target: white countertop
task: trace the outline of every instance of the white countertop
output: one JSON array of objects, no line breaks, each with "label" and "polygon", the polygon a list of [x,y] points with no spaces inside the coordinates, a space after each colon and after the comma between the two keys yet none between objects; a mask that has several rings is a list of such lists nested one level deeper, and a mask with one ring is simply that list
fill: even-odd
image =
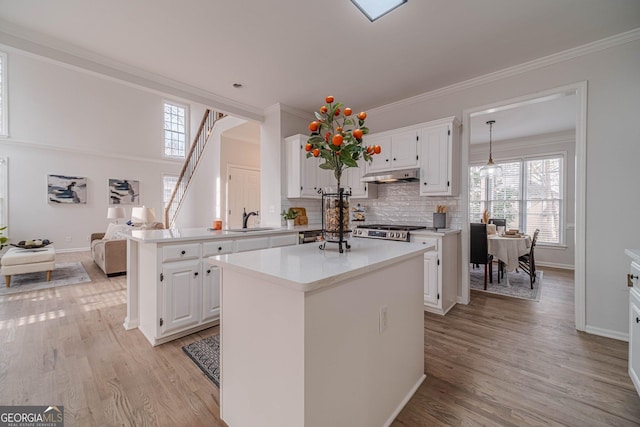
[{"label": "white countertop", "polygon": [[637,263],[640,263],[640,249],[625,249],[625,254],[629,256],[634,261]]},{"label": "white countertop", "polygon": [[457,234],[461,232],[461,230],[457,229],[442,229],[434,230],[426,229],[424,230],[413,230],[409,232],[413,235],[428,236],[441,236],[453,234]]},{"label": "white countertop", "polygon": [[299,291],[306,292],[329,286],[345,279],[363,274],[432,250],[433,246],[403,242],[385,241],[374,239],[350,239],[351,251],[340,254],[336,243],[327,243],[325,250],[321,250],[317,244],[310,244],[275,248],[216,256],[207,259],[211,264],[239,271],[277,283]]},{"label": "white countertop", "polygon": [[246,232],[240,231],[219,230],[215,231],[207,227],[145,230],[133,230],[126,232],[126,238],[143,243],[157,243],[196,240],[236,239],[246,237],[250,237],[280,234],[296,234],[302,231],[319,229],[307,226],[299,226],[292,229],[287,229],[286,227],[263,230],[255,230],[248,228]]}]

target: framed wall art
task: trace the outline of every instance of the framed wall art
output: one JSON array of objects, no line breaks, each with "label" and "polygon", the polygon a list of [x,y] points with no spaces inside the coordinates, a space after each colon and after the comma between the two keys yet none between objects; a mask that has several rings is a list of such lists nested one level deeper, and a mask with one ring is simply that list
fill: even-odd
[{"label": "framed wall art", "polygon": [[139,181],[122,179],[109,179],[108,194],[109,192],[109,205],[138,205],[140,200],[139,187]]},{"label": "framed wall art", "polygon": [[48,202],[54,204],[87,204],[87,178],[85,177],[70,176],[64,175],[47,175],[47,194]]}]

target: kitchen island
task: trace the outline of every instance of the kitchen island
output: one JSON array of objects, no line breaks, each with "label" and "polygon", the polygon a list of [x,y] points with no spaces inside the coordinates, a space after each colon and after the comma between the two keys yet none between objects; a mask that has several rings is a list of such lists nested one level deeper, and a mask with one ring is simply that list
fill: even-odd
[{"label": "kitchen island", "polygon": [[231,427],[264,425],[291,426],[388,426],[424,380],[423,253],[434,248],[430,245],[351,238],[352,251],[340,254],[336,245],[328,244],[324,251],[312,244],[209,257],[211,265],[221,268],[221,418]]},{"label": "kitchen island", "polygon": [[203,228],[147,230],[132,230],[127,236],[127,316],[124,322],[125,330],[138,328],[152,345],[157,345],[217,324],[219,320],[220,302],[220,270],[209,265],[205,260],[208,256],[298,244],[298,229],[267,228],[236,230],[214,230]]}]

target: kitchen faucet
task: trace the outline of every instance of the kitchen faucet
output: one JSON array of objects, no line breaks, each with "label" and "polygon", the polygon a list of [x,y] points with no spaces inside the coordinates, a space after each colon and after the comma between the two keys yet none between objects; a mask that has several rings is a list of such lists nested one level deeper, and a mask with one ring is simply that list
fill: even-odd
[{"label": "kitchen faucet", "polygon": [[247,228],[247,223],[250,216],[254,215],[258,216],[260,212],[256,211],[247,213],[246,210],[246,208],[243,208],[243,213],[242,228],[245,229]]}]

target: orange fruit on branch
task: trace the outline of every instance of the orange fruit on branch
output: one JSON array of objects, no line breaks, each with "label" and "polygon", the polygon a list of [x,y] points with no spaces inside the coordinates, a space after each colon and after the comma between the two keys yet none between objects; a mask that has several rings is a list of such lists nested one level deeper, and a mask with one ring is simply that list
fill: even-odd
[{"label": "orange fruit on branch", "polygon": [[330,133],[332,132],[327,132],[325,135],[325,141],[328,142],[329,142],[329,140],[332,134]]},{"label": "orange fruit on branch", "polygon": [[346,116],[350,116],[352,113],[352,109],[348,107],[346,109],[345,107],[344,114]]},{"label": "orange fruit on branch", "polygon": [[320,107],[320,112],[324,114],[325,113],[327,113],[328,109],[327,107],[323,105],[323,106]]},{"label": "orange fruit on branch", "polygon": [[381,147],[379,145],[375,145],[374,148],[374,153],[376,154],[380,154],[381,150]]},{"label": "orange fruit on branch", "polygon": [[313,150],[312,153],[314,157],[318,157],[320,154],[320,150],[316,148],[316,149]]},{"label": "orange fruit on branch", "polygon": [[367,113],[365,112],[360,112],[359,114],[358,112],[357,118],[361,120],[365,120],[367,116]]},{"label": "orange fruit on branch", "polygon": [[339,116],[341,111],[339,108],[335,110],[334,114],[335,116]]},{"label": "orange fruit on branch", "polygon": [[316,132],[318,130],[319,126],[319,122],[315,121],[312,121],[309,125],[309,130],[312,132]]},{"label": "orange fruit on branch", "polygon": [[334,97],[332,96],[327,96],[325,99],[326,103],[331,104],[329,103],[333,103],[334,99]]},{"label": "orange fruit on branch", "polygon": [[341,134],[337,134],[333,136],[332,141],[333,145],[338,146],[342,145],[343,141],[343,137]]},{"label": "orange fruit on branch", "polygon": [[310,152],[312,148],[312,144],[308,143],[305,146],[305,151],[309,152],[309,150]]},{"label": "orange fruit on branch", "polygon": [[354,129],[352,133],[354,138],[355,137],[358,140],[362,139],[363,135],[363,131],[361,129],[357,128],[358,129]]}]

